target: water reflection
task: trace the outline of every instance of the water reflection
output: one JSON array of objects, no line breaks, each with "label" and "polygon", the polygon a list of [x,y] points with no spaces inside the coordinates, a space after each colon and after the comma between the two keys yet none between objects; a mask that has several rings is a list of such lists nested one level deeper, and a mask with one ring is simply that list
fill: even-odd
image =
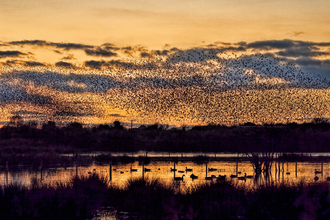
[{"label": "water reflection", "polygon": [[[38,181],[52,185],[57,182],[66,183],[74,176],[87,176],[96,173],[109,179],[111,178],[111,184],[121,187],[125,187],[126,181],[132,178],[143,178],[154,179],[158,178],[165,184],[175,184],[180,191],[212,181],[216,181],[231,180],[244,185],[251,187],[262,184],[269,184],[273,183],[277,184],[285,182],[288,183],[297,183],[301,181],[308,182],[313,182],[316,175],[319,181],[326,181],[330,174],[329,163],[295,162],[287,162],[279,164],[274,164],[269,175],[262,174],[256,175],[250,162],[246,161],[239,162],[231,161],[213,161],[206,163],[198,164],[187,161],[179,161],[176,163],[168,161],[154,161],[146,165],[140,163],[136,161],[129,164],[123,164],[111,165],[107,164],[103,165],[90,164],[86,166],[80,166],[52,168],[34,170],[27,167],[21,167],[15,170],[9,170],[2,169],[0,173],[0,185],[3,186],[12,183],[18,183],[26,186],[30,186],[32,181]],[[315,170],[323,172],[315,174]]]}]

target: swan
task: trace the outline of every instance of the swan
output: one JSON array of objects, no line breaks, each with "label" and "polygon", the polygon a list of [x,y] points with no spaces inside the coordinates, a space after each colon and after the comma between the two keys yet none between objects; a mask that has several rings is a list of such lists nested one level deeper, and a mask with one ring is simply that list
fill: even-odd
[{"label": "swan", "polygon": [[246,172],[244,176],[237,177],[238,180],[246,180]]},{"label": "swan", "polygon": [[321,174],[322,172],[323,171],[318,171],[315,169],[314,173],[317,174]]},{"label": "swan", "polygon": [[182,175],[182,177],[174,177],[174,180],[177,181],[181,181],[182,180],[183,182],[183,177],[186,175]]},{"label": "swan", "polygon": [[248,176],[244,176],[249,179],[253,179],[255,177],[252,175],[246,175]]}]

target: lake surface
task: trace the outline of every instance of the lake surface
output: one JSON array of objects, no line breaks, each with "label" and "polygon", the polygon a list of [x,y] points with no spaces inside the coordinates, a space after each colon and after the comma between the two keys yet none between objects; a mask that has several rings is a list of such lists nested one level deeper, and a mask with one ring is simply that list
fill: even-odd
[{"label": "lake surface", "polygon": [[[185,190],[189,187],[200,185],[210,181],[205,179],[206,176],[210,177],[212,175],[226,175],[226,179],[231,180],[230,175],[235,174],[238,170],[238,176],[244,176],[244,173],[249,176],[254,176],[254,170],[250,162],[244,161],[236,163],[235,161],[212,161],[207,164],[198,164],[188,161],[180,161],[175,164],[176,172],[172,172],[170,168],[174,168],[174,162],[166,161],[153,161],[146,165],[142,165],[138,161],[128,164],[111,165],[111,183],[120,187],[124,187],[127,180],[131,178],[138,178],[142,177],[152,179],[158,178],[165,184],[176,184],[179,190]],[[33,181],[40,181],[41,183],[54,184],[57,182],[67,183],[73,176],[87,176],[93,173],[96,173],[110,180],[110,165],[97,165],[93,163],[85,166],[78,166],[50,168],[40,170],[22,166],[13,170],[6,171],[3,167],[0,172],[0,185],[4,186],[11,183],[18,183],[29,187]],[[267,181],[265,178],[258,178],[258,181],[253,178],[241,181],[236,178],[231,179],[239,184],[244,184],[251,187],[266,183],[265,181],[279,183],[285,182],[290,183],[296,183],[302,181],[309,182],[313,182],[315,177],[314,170],[321,170],[323,165],[323,174],[317,174],[319,181],[326,181],[330,174],[330,163],[312,162],[286,162],[281,165],[281,172],[276,172],[274,164],[272,167],[271,175]],[[183,181],[174,181],[174,177],[182,177],[184,174]],[[191,173],[199,177],[196,179],[190,178]],[[148,172],[142,172],[143,167],[151,170]],[[213,168],[217,171],[209,171],[208,168]],[[138,170],[135,172],[131,172],[131,168]],[[186,171],[186,168],[194,170],[192,171]]]}]

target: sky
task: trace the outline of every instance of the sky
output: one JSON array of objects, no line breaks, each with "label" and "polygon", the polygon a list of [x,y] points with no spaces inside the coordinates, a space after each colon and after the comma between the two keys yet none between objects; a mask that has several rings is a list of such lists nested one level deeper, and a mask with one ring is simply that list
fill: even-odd
[{"label": "sky", "polygon": [[262,0],[183,0],[179,1],[129,0],[118,1],[54,0],[1,0],[0,5],[0,121],[4,125],[12,115],[20,114],[26,121],[44,122],[51,120],[61,123],[76,121],[86,124],[111,123],[115,120],[140,124],[149,123],[166,123],[178,126],[217,123],[235,124],[250,121],[257,123],[274,122],[278,123],[307,121],[316,117],[330,118],[329,96],[330,76],[330,2],[325,0],[306,1]]}]

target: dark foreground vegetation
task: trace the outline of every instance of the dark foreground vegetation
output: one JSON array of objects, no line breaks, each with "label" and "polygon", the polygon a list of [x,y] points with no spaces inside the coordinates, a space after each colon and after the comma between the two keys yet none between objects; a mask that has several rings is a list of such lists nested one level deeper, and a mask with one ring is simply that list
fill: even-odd
[{"label": "dark foreground vegetation", "polygon": [[0,140],[1,154],[26,154],[47,153],[51,154],[58,153],[71,153],[97,151],[120,152],[152,151],[175,152],[288,152],[329,152],[330,134],[330,123],[324,119],[315,119],[310,123],[296,124],[298,123],[280,124],[271,124],[257,125],[250,123],[229,127],[221,125],[196,126],[189,130],[184,127],[168,129],[168,126],[156,124],[130,129],[123,127],[119,121],[116,121],[112,124],[105,124],[93,127],[85,127],[79,123],[71,123],[64,127],[58,127],[55,123],[50,121],[40,127],[35,123],[24,123],[14,118],[10,123],[0,129]]},{"label": "dark foreground vegetation", "polygon": [[145,180],[141,179],[129,180],[125,188],[121,188],[109,185],[108,181],[96,175],[92,175],[88,177],[73,178],[69,184],[59,184],[55,186],[43,185],[34,180],[31,187],[27,188],[19,185],[13,185],[5,186],[0,196],[0,213],[1,219],[90,219],[95,216],[98,210],[112,210],[117,218],[134,219],[291,219],[330,219],[330,202],[329,187],[328,183],[291,185],[285,184],[279,185],[261,186],[253,190],[235,185],[233,182],[216,182],[189,189],[183,194],[174,189],[175,184],[166,187],[157,180]]}]

